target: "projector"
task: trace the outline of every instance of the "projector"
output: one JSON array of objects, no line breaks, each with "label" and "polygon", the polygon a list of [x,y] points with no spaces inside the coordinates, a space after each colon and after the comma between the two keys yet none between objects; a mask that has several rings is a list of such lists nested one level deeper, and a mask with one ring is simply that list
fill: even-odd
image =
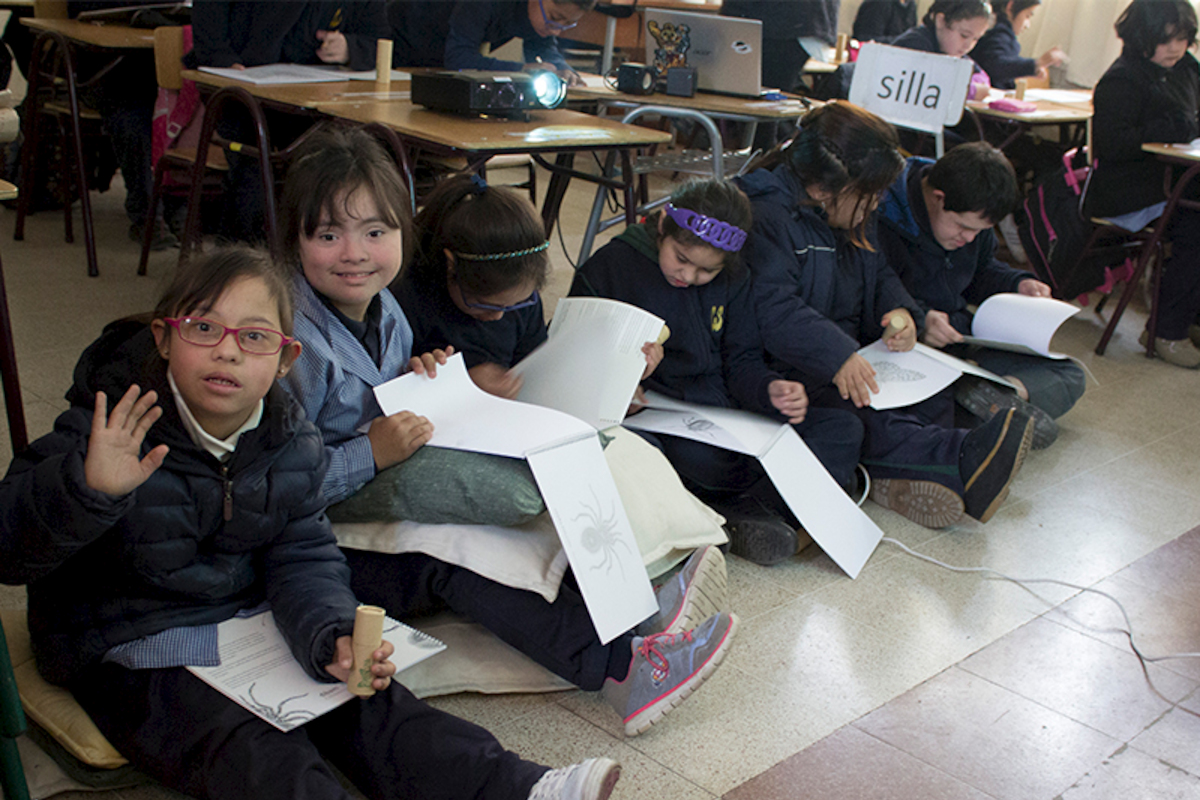
[{"label": "projector", "polygon": [[554,72],[525,73],[521,72],[494,72],[470,70],[413,72],[411,90],[412,102],[432,109],[470,115],[486,114],[528,118],[528,111],[547,108],[557,108],[566,98],[566,86]]}]

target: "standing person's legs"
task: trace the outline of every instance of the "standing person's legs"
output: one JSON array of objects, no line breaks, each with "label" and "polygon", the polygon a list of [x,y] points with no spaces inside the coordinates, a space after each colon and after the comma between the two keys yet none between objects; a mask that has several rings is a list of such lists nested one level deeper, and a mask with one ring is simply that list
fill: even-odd
[{"label": "standing person's legs", "polygon": [[606,677],[624,680],[631,660],[633,634],[626,633],[606,645],[601,644],[581,596],[564,584],[552,604],[539,594],[509,587],[462,568],[419,553],[386,554],[346,549],[345,554],[351,570],[351,589],[362,602],[381,606],[397,618],[428,614],[446,607],[476,622],[547,669],[583,689],[591,691],[600,690]]}]

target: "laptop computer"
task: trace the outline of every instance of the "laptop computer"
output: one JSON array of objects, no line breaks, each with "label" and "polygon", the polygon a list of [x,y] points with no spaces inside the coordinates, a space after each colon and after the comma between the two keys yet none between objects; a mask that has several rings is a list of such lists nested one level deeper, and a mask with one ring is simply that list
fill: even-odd
[{"label": "laptop computer", "polygon": [[683,12],[646,8],[644,12],[646,24],[646,64],[655,66],[662,74],[670,67],[688,66],[696,69],[697,89],[701,91],[758,98],[762,93],[761,78],[761,57],[762,25],[760,21],[710,14]]}]

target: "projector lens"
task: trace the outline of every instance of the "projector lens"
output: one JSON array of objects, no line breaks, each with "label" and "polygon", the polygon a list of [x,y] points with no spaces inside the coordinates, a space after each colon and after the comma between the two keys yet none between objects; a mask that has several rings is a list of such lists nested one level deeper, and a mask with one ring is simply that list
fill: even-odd
[{"label": "projector lens", "polygon": [[565,84],[556,74],[548,72],[539,72],[534,77],[533,82],[534,90],[539,104],[546,108],[556,108],[564,101],[567,93]]}]

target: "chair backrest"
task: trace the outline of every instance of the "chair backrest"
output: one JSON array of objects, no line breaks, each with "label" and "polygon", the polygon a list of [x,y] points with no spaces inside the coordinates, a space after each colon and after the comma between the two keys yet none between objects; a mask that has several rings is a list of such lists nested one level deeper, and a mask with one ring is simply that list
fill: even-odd
[{"label": "chair backrest", "polygon": [[34,16],[38,18],[51,19],[68,19],[67,0],[33,0]]},{"label": "chair backrest", "polygon": [[15,739],[26,730],[26,722],[22,708],[2,624],[0,624],[0,789],[5,797],[14,800],[29,800],[29,793]]},{"label": "chair backrest", "polygon": [[165,26],[154,29],[154,49],[157,84],[162,88],[178,91],[182,86],[182,60],[184,53],[183,27]]},{"label": "chair backrest", "polygon": [[856,62],[849,92],[849,100],[897,126],[932,133],[938,140],[938,157],[942,155],[942,135],[945,127],[960,122],[967,98],[973,67],[971,60],[871,43],[863,47]]}]

